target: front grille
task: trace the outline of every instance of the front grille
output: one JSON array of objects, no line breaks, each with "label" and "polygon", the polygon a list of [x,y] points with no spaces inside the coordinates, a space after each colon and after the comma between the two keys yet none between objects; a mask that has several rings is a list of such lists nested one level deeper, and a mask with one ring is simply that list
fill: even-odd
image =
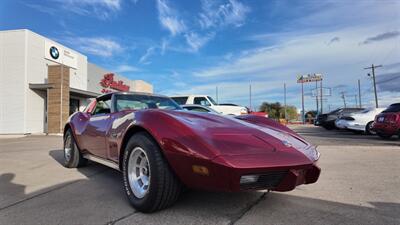
[{"label": "front grille", "polygon": [[270,172],[262,174],[261,174],[256,182],[251,183],[241,184],[241,188],[242,190],[255,189],[271,189],[276,188],[286,175],[287,175],[288,171],[272,171],[274,172]]}]

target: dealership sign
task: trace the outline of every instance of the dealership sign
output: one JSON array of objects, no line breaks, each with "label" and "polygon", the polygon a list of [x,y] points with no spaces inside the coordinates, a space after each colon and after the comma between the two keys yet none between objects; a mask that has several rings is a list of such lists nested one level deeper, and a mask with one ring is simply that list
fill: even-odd
[{"label": "dealership sign", "polygon": [[304,83],[311,82],[322,81],[322,74],[310,74],[306,75],[299,75],[297,78],[297,83]]},{"label": "dealership sign", "polygon": [[45,58],[47,59],[72,68],[77,68],[77,54],[66,48],[53,42],[49,41],[45,41]]},{"label": "dealership sign", "polygon": [[118,91],[122,91],[126,92],[129,91],[130,87],[131,86],[126,85],[122,80],[116,81],[114,79],[114,74],[112,73],[107,73],[109,74],[105,74],[103,78],[100,82],[100,85],[105,88],[100,91],[103,93],[108,93],[113,91],[106,88],[108,88],[113,89]]}]

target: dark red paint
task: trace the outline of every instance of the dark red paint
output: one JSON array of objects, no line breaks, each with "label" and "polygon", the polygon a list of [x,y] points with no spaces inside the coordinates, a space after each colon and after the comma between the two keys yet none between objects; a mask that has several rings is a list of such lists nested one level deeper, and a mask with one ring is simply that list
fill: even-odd
[{"label": "dark red paint", "polygon": [[[288,171],[288,173],[274,190],[279,191],[288,191],[294,189],[297,185],[313,183],[317,181],[321,170],[316,165],[319,155],[310,144],[290,129],[264,117],[249,115],[245,115],[234,118],[217,115],[176,110],[149,109],[136,111],[128,110],[100,115],[91,115],[94,103],[91,103],[85,112],[78,112],[71,116],[67,124],[72,128],[77,144],[82,153],[89,153],[108,160],[120,165],[125,142],[137,131],[147,131],[160,146],[167,161],[175,173],[184,184],[191,188],[219,191],[240,191],[240,176],[251,174],[261,174],[273,171]],[[199,165],[208,168],[209,176],[193,173],[192,165]],[[285,140],[292,142],[285,145]]]},{"label": "dark red paint", "polygon": [[378,134],[379,135],[385,137],[389,137],[393,135],[399,134],[400,136],[400,112],[387,112],[383,111],[382,113],[378,114],[375,118],[375,120],[373,126],[373,130],[375,130]]}]

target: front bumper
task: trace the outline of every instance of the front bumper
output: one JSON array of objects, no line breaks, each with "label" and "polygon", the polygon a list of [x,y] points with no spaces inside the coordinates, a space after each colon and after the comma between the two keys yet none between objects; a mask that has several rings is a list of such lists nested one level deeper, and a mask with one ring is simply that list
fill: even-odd
[{"label": "front bumper", "polygon": [[[260,175],[257,181],[252,183],[240,184],[240,190],[258,190],[267,189],[275,191],[290,191],[294,189],[298,185],[315,183],[318,180],[321,170],[318,166],[314,165],[309,166],[311,167],[300,169],[290,169],[286,171],[285,170],[281,171],[268,171],[258,175]],[[238,190],[235,186],[233,190]]]},{"label": "front bumper", "polygon": [[[179,163],[179,167],[174,169],[181,181],[187,186],[191,188],[212,191],[216,191],[235,192],[249,190],[261,190],[286,191],[291,191],[298,185],[315,183],[318,180],[321,170],[316,164],[309,161],[307,162],[302,161],[297,164],[290,163],[286,164],[278,164],[267,166],[244,167],[236,164],[236,166],[228,162],[236,160],[234,158],[240,157],[245,161],[244,156],[220,156],[212,160],[207,160],[195,158],[177,159]],[[243,184],[240,183],[241,177],[247,175],[260,175],[256,182]],[[192,165],[198,165],[206,167],[209,173],[208,175],[203,175],[192,172]]]},{"label": "front bumper", "polygon": [[347,129],[361,131],[364,131],[365,133],[366,129],[366,125],[357,123],[355,122],[350,122],[349,124],[348,122]]}]

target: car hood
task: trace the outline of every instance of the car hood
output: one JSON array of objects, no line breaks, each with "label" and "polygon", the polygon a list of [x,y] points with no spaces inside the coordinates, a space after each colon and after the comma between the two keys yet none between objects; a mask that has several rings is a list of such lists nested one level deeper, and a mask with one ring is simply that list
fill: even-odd
[{"label": "car hood", "polygon": [[170,111],[169,114],[186,125],[202,139],[206,144],[215,154],[215,156],[224,155],[237,155],[260,154],[277,154],[277,152],[284,154],[300,154],[304,155],[313,161],[318,160],[318,153],[315,148],[299,136],[291,132],[286,131],[278,126],[273,126],[265,124],[255,123],[231,117],[201,113],[174,111]]}]

